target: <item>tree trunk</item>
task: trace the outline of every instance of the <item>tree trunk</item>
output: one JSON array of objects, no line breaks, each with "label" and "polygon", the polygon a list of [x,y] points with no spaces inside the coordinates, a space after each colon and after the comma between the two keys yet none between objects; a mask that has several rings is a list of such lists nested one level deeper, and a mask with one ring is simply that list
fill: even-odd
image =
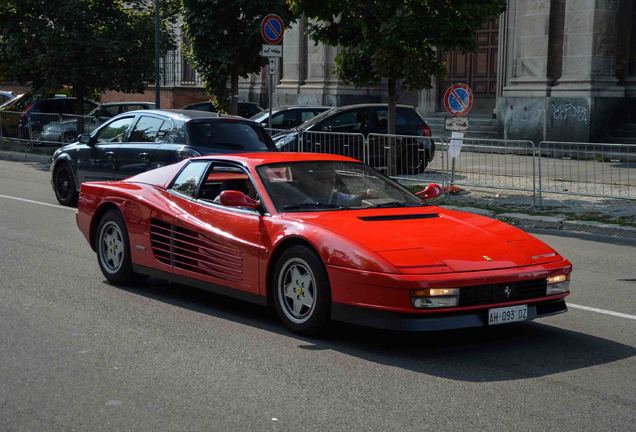
[{"label": "tree trunk", "polygon": [[396,115],[397,93],[397,83],[395,78],[389,78],[388,81],[388,134],[396,134]]},{"label": "tree trunk", "polygon": [[233,115],[238,115],[238,73],[232,71],[231,78],[230,113]]},{"label": "tree trunk", "polygon": [[[396,132],[396,111],[397,95],[396,80],[393,78],[388,78],[388,127],[387,133],[393,136]],[[387,137],[387,143],[389,148],[388,161],[387,167],[389,176],[394,176],[398,174],[397,145],[396,139],[392,137]]]}]

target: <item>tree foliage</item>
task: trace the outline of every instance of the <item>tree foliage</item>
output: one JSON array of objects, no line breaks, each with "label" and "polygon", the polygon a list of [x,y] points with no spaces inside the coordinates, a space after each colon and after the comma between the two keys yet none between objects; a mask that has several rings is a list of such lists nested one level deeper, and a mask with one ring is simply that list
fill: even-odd
[{"label": "tree foliage", "polygon": [[190,58],[195,68],[204,81],[208,93],[217,109],[236,113],[236,108],[239,77],[246,77],[251,73],[259,73],[266,60],[259,55],[263,42],[260,32],[260,24],[263,17],[270,13],[278,14],[288,25],[294,18],[284,0],[234,0],[230,1],[214,0],[183,0],[183,10],[184,28],[190,50]]},{"label": "tree foliage", "polygon": [[505,10],[506,0],[343,0],[287,0],[295,13],[305,13],[310,20],[308,30],[311,38],[316,41],[340,47],[336,58],[336,72],[343,81],[360,86],[376,84],[387,79],[390,110],[389,129],[394,133],[395,105],[398,86],[411,90],[431,87],[431,76],[444,77],[446,69],[436,49],[467,51],[475,50],[475,31]]},{"label": "tree foliage", "polygon": [[[0,76],[23,83],[30,83],[34,91],[45,94],[63,87],[70,87],[80,101],[87,95],[112,90],[127,92],[142,92],[149,82],[154,82],[154,11],[153,2],[142,0],[123,1],[117,0],[67,0],[56,2],[41,0],[0,0],[0,69]],[[164,0],[161,5],[165,9],[162,36],[164,50],[173,45],[173,38],[169,29],[169,19],[174,19],[175,0]]]}]

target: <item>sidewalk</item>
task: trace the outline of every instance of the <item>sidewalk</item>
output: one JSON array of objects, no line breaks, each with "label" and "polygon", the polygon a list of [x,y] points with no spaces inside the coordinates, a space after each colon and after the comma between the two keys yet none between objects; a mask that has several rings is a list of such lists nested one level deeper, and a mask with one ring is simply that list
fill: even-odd
[{"label": "sidewalk", "polygon": [[533,198],[531,193],[508,191],[491,191],[476,189],[466,189],[466,194],[446,195],[438,199],[436,204],[449,208],[471,212],[493,217],[524,228],[539,228],[564,230],[623,237],[636,238],[636,200],[622,200],[558,194],[543,194],[543,207],[533,205]]}]

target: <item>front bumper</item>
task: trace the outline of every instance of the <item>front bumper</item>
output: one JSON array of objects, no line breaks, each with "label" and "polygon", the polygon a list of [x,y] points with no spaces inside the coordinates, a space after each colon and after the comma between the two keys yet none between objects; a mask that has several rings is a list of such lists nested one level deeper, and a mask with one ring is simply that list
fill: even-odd
[{"label": "front bumper", "polygon": [[[488,309],[473,310],[430,314],[409,314],[378,310],[339,303],[332,303],[332,319],[380,329],[402,331],[433,331],[488,326]],[[567,307],[564,299],[528,304],[528,318],[526,322],[538,318],[566,312]]]}]

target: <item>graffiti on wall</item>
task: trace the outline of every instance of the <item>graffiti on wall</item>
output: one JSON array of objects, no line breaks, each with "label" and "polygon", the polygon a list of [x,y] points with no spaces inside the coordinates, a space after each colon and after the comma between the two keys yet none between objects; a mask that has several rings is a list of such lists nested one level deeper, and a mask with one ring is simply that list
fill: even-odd
[{"label": "graffiti on wall", "polygon": [[559,120],[564,121],[570,119],[586,124],[588,123],[588,110],[587,106],[583,106],[572,102],[572,101],[561,103],[552,102],[552,116],[554,120]]}]

